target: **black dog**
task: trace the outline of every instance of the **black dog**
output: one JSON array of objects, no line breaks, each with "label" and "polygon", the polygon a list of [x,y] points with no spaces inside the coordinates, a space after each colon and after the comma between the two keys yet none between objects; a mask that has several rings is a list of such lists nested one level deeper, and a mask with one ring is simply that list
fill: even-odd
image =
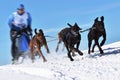
[{"label": "black dog", "polygon": [[[94,23],[89,33],[88,34],[88,45],[89,49],[88,52],[90,55],[90,50],[92,42],[93,39],[95,42],[92,49],[92,52],[94,52],[94,49],[96,45],[97,45],[101,54],[103,54],[104,53],[101,47],[102,46],[103,46],[106,40],[106,32],[104,26],[104,18],[105,17],[101,16],[101,21],[98,21],[98,16],[94,21]],[[101,43],[100,42],[100,45],[98,41],[101,36],[103,36],[103,39]]]},{"label": "black dog", "polygon": [[[73,52],[77,52],[81,55],[83,55],[83,53],[78,49],[79,47],[80,42],[81,38],[81,36],[79,32],[80,29],[81,31],[81,28],[76,24],[78,23],[73,24],[75,25],[73,26],[68,23],[68,24],[70,27],[71,28],[66,28],[60,31],[59,35],[58,33],[59,39],[59,40],[56,50],[57,52],[58,48],[58,47],[61,42],[62,41],[63,41],[66,48],[68,52],[68,56],[72,62],[74,60],[71,55],[70,53]],[[76,48],[73,46],[77,45],[77,47]]]}]

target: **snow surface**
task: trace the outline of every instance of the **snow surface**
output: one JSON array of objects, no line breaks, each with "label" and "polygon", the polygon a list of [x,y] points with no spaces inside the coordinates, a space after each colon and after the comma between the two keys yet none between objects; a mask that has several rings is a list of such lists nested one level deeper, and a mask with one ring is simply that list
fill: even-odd
[{"label": "snow surface", "polygon": [[35,60],[35,63],[31,63],[31,60],[28,59],[26,60],[21,64],[13,65],[9,64],[9,65],[0,66],[0,80],[120,80],[120,40],[119,42],[111,43],[113,44],[106,45],[102,47],[104,51],[105,52],[103,56],[100,55],[98,50],[99,49],[95,48],[95,52],[90,55],[87,54],[87,50],[83,51],[85,55],[81,56],[78,55],[74,57],[74,61],[72,62],[67,58],[67,54],[59,54],[54,52],[46,56],[46,57],[48,61],[44,63],[43,63],[41,58]]}]

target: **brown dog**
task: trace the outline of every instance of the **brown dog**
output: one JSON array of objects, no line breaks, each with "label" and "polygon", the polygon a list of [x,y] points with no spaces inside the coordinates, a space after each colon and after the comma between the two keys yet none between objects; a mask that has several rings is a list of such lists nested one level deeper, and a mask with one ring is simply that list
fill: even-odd
[{"label": "brown dog", "polygon": [[44,45],[47,51],[47,53],[50,53],[49,49],[47,45],[46,39],[42,30],[41,28],[39,31],[39,33],[37,33],[37,29],[34,30],[35,34],[31,41],[30,40],[30,44],[29,47],[30,45],[31,56],[32,62],[34,62],[35,56],[36,54],[40,54],[38,55],[42,56],[43,60],[43,62],[47,61],[44,56],[41,50],[41,47]]}]

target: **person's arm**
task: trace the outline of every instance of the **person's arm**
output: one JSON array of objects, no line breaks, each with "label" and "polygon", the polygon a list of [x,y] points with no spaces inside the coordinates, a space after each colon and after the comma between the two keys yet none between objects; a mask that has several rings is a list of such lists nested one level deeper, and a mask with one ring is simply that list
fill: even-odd
[{"label": "person's arm", "polygon": [[10,15],[8,20],[8,24],[11,30],[14,30],[19,31],[21,29],[13,24],[14,19],[14,15],[12,15],[14,14]]},{"label": "person's arm", "polygon": [[11,29],[12,29],[14,17],[13,15],[10,15],[8,20],[8,24],[10,28]]},{"label": "person's arm", "polygon": [[30,13],[26,13],[28,14],[28,20],[27,18],[28,26],[30,29],[31,27],[32,19]]},{"label": "person's arm", "polygon": [[28,26],[27,26],[29,33],[30,31],[31,36],[32,34],[32,30],[31,26],[32,20],[30,13],[26,13],[28,14],[28,20],[27,18]]}]

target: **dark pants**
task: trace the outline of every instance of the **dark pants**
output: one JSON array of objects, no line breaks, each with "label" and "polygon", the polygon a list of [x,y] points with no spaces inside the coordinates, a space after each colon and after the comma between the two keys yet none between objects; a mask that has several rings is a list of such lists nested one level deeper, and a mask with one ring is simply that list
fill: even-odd
[{"label": "dark pants", "polygon": [[[10,32],[11,42],[11,50],[12,60],[15,61],[13,60],[18,60],[18,59],[21,54],[20,49],[20,36],[23,34],[20,34],[16,31],[15,30],[11,30]],[[30,40],[29,35],[28,37],[27,33],[24,34],[26,34],[26,38],[29,45]]]},{"label": "dark pants", "polygon": [[11,51],[12,59],[13,61],[18,59],[19,54],[19,50],[18,46],[16,46],[17,33],[17,31],[15,31],[11,30],[10,32],[11,44]]}]

